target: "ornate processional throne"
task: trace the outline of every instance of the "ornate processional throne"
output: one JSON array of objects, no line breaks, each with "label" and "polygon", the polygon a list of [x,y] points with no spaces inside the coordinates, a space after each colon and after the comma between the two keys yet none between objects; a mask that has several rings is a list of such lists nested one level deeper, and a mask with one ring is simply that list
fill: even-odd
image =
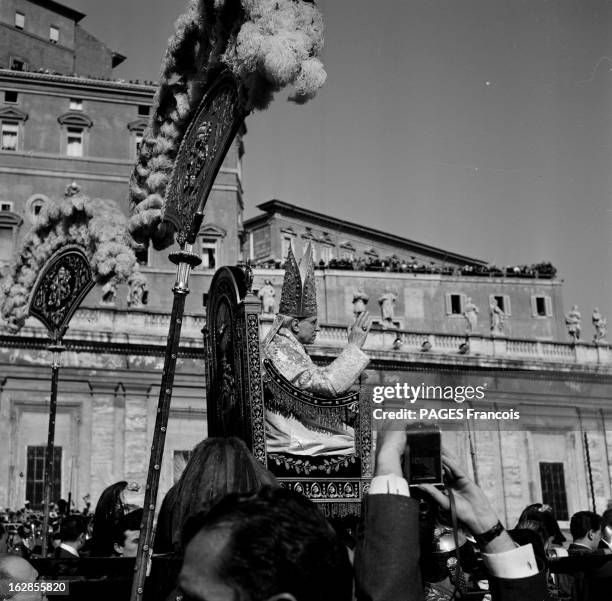
[{"label": "ornate processional throne", "polygon": [[[371,478],[371,442],[372,428],[369,396],[358,390],[334,399],[325,398],[301,391],[284,378],[269,361],[262,361],[259,317],[261,309],[261,301],[251,290],[253,276],[249,267],[222,267],[215,273],[208,295],[206,325],[203,331],[207,360],[207,404],[209,436],[236,436],[244,440],[256,458],[275,474],[282,485],[303,494],[319,505],[321,510],[329,517],[357,516],[360,512],[362,498]],[[355,454],[310,458],[306,456],[296,460],[295,456],[269,455],[266,451],[265,407],[276,407],[280,404],[298,404],[306,412],[315,411],[336,421],[340,415],[350,418],[355,432]]]}]

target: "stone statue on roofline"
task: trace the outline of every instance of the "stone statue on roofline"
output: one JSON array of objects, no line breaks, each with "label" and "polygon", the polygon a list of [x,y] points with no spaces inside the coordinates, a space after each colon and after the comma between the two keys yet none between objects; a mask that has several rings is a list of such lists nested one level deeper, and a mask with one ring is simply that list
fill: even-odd
[{"label": "stone statue on roofline", "polygon": [[392,292],[388,291],[381,295],[378,301],[381,309],[381,314],[383,326],[390,328],[394,327],[394,322],[393,324],[395,305],[398,296]]},{"label": "stone statue on roofline", "polygon": [[270,316],[271,319],[275,310],[275,301],[276,293],[273,285],[271,280],[266,279],[263,287],[259,291],[258,296],[262,302],[262,314],[265,316]]},{"label": "stone statue on roofline", "polygon": [[101,304],[108,306],[114,306],[116,301],[117,295],[117,286],[115,282],[111,280],[103,285],[101,292]]},{"label": "stone statue on roofline", "polygon": [[[278,313],[273,324],[262,345],[263,358],[268,359],[286,380],[304,392],[332,399],[346,393],[368,364],[369,359],[362,349],[371,326],[369,314],[364,311],[349,329],[347,346],[331,364],[321,367],[315,365],[303,345],[314,344],[319,327],[317,309],[316,286],[311,246],[298,264],[290,247],[285,265],[285,272]],[[268,453],[281,453],[299,456],[319,456],[355,453],[354,429],[345,424],[328,423],[323,415],[314,417],[306,411],[301,411],[300,401],[284,402],[275,400],[273,407],[266,405],[266,446]]]},{"label": "stone statue on roofline", "polygon": [[466,334],[471,334],[475,332],[478,324],[478,316],[479,310],[477,306],[473,303],[471,298],[468,296],[466,304],[464,308],[463,315],[466,320]]},{"label": "stone statue on roofline", "polygon": [[578,309],[578,305],[573,305],[571,310],[566,314],[565,318],[566,326],[567,324],[568,333],[573,340],[575,342],[580,339],[581,333],[581,315]]},{"label": "stone statue on roofline", "polygon": [[605,337],[607,333],[607,318],[601,315],[598,308],[596,307],[593,312],[592,317],[592,321],[595,331],[593,341],[594,344],[600,344],[605,342]]},{"label": "stone statue on roofline", "polygon": [[490,316],[490,327],[492,336],[504,336],[504,330],[506,315],[503,310],[499,306],[497,300],[493,297],[490,302],[489,310]]},{"label": "stone statue on roofline", "polygon": [[352,299],[353,309],[353,314],[355,319],[360,315],[367,310],[366,306],[369,300],[369,296],[360,288],[353,294],[353,301]]},{"label": "stone statue on roofline", "polygon": [[140,308],[148,304],[148,289],[146,277],[137,269],[135,269],[128,280],[129,288],[127,298],[127,304],[128,308]]}]

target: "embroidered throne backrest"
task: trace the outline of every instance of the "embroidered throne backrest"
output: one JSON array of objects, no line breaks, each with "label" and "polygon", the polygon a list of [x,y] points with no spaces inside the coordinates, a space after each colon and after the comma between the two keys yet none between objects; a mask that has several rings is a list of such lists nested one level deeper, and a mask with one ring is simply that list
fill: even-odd
[{"label": "embroidered throne backrest", "polygon": [[[285,379],[270,361],[264,359],[262,353],[260,323],[261,301],[251,290],[253,275],[249,267],[222,267],[214,275],[208,294],[204,341],[207,357],[207,408],[209,436],[236,436],[244,440],[254,456],[276,475],[282,485],[300,492],[318,504],[325,514],[331,517],[359,515],[362,498],[371,477],[371,435],[372,431],[370,399],[359,387],[342,396],[331,399],[304,392]],[[266,450],[265,408],[277,409],[281,405],[307,416],[313,412],[332,422],[350,421],[355,431],[355,453],[350,455],[335,455],[313,458],[306,456],[298,458],[280,453],[268,454]]]}]

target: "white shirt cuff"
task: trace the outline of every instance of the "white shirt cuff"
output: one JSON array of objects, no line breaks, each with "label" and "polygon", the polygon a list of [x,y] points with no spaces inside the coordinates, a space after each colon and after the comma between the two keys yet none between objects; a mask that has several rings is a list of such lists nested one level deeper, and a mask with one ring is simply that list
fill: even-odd
[{"label": "white shirt cuff", "polygon": [[395,494],[403,496],[410,497],[408,482],[403,478],[395,474],[387,474],[373,477],[370,484],[369,494]]},{"label": "white shirt cuff", "polygon": [[492,575],[499,578],[512,579],[524,578],[539,573],[532,545],[528,544],[529,545],[519,546],[515,549],[493,554],[485,553],[481,553],[486,567]]}]

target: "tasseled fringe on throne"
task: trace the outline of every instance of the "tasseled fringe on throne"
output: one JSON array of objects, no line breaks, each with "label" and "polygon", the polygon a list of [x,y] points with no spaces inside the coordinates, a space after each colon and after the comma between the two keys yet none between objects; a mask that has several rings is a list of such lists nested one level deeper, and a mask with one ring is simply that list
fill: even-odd
[{"label": "tasseled fringe on throne", "polygon": [[269,392],[265,396],[265,404],[266,408],[286,417],[293,417],[299,419],[308,429],[329,434],[329,429],[339,429],[351,421],[351,417],[358,412],[359,398],[358,392],[334,398],[319,397],[307,392],[302,391],[294,386],[283,377],[269,360],[264,360],[264,383]]}]

